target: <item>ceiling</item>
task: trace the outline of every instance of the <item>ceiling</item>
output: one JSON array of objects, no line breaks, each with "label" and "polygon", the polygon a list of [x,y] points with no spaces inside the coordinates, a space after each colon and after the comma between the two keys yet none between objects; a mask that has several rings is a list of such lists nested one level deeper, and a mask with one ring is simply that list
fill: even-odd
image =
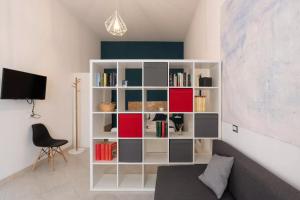
[{"label": "ceiling", "polygon": [[[193,18],[199,0],[60,0],[74,15],[84,22],[98,34],[101,40],[107,40],[144,41],[183,41],[190,24]],[[104,24],[105,20],[110,16],[118,6],[121,15],[128,29],[127,33],[121,38],[113,36],[107,33]]]}]

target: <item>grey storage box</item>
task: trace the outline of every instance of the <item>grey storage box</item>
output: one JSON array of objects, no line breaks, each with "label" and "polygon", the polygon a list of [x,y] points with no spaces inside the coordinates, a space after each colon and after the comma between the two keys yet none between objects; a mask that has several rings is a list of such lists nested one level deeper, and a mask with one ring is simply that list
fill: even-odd
[{"label": "grey storage box", "polygon": [[170,140],[169,151],[169,161],[172,162],[193,162],[193,140],[189,139],[172,139]]},{"label": "grey storage box", "polygon": [[145,62],[144,65],[144,86],[168,86],[168,63],[164,62]]},{"label": "grey storage box", "polygon": [[119,162],[142,162],[142,140],[140,139],[120,139],[119,142]]},{"label": "grey storage box", "polygon": [[207,137],[211,138],[214,137],[218,137],[218,114],[195,114],[195,130],[195,137]]}]

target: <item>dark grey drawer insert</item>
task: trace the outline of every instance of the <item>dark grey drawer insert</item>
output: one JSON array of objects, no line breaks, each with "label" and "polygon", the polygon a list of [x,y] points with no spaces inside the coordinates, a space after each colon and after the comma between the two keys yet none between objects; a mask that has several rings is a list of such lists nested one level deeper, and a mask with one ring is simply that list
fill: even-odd
[{"label": "dark grey drawer insert", "polygon": [[195,114],[195,130],[195,137],[218,137],[218,114]]},{"label": "dark grey drawer insert", "polygon": [[145,62],[144,65],[144,86],[168,86],[168,63],[164,62]]},{"label": "dark grey drawer insert", "polygon": [[119,162],[142,162],[142,140],[140,139],[120,139],[119,142]]},{"label": "dark grey drawer insert", "polygon": [[172,139],[170,140],[169,151],[169,161],[172,162],[192,162],[193,160],[193,140],[189,139]]}]

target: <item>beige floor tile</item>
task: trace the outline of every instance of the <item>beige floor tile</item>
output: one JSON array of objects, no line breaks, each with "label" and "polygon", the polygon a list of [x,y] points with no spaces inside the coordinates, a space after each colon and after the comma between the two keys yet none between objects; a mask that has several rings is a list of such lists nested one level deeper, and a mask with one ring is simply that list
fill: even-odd
[{"label": "beige floor tile", "polygon": [[18,199],[27,200],[153,200],[154,196],[153,192],[89,192],[89,152],[85,151],[83,154],[74,156],[75,155],[67,155],[68,162],[66,163],[58,154],[55,159],[55,171],[51,171],[48,166],[47,160],[44,160],[39,163],[35,171],[29,171],[17,176],[11,180],[0,186],[0,200],[20,200]]}]

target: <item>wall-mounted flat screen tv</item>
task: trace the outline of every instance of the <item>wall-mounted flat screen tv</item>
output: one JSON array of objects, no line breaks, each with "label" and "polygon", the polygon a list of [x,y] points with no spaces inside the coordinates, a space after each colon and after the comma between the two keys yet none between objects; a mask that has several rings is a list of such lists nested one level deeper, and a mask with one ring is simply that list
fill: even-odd
[{"label": "wall-mounted flat screen tv", "polygon": [[1,99],[24,99],[31,100],[38,99],[42,100],[45,99],[47,78],[48,77],[29,73],[14,70],[5,68],[3,68],[2,78],[1,93]]}]

